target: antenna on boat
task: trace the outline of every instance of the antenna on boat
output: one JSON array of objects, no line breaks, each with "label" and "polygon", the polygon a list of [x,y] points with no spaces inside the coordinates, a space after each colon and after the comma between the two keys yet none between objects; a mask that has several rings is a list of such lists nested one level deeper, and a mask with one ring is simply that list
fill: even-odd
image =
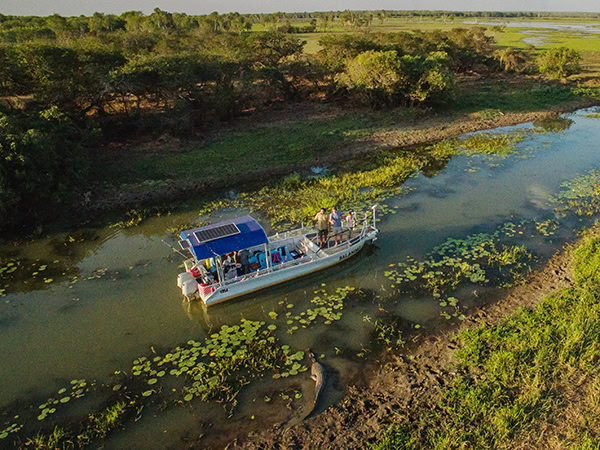
[{"label": "antenna on boat", "polygon": [[373,227],[376,228],[376,212],[377,204],[375,204],[370,208],[372,209],[373,219]]},{"label": "antenna on boat", "polygon": [[164,239],[160,241],[170,248],[175,252],[176,252],[182,256],[182,257],[187,259],[189,257],[185,255],[168,243],[167,243]]}]

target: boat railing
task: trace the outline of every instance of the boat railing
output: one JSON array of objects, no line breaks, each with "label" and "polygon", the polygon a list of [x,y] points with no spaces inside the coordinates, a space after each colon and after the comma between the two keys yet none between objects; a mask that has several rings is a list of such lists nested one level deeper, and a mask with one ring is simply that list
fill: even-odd
[{"label": "boat railing", "polygon": [[288,231],[281,233],[277,233],[269,237],[269,241],[280,241],[306,234],[307,233],[314,230],[314,226],[307,226],[301,228]]},{"label": "boat railing", "polygon": [[203,286],[204,290],[211,293],[224,286],[228,286],[239,282],[257,278],[279,270],[299,265],[313,260],[313,256],[305,256],[295,259],[273,266],[256,271],[249,274],[240,275],[222,282],[216,282],[210,285]]},{"label": "boat railing", "polygon": [[[221,288],[240,282],[258,278],[280,270],[288,268],[312,261],[317,258],[323,257],[318,255],[320,249],[316,251],[311,247],[317,245],[307,238],[304,243],[306,250],[312,251],[313,255],[306,254],[300,258],[291,260],[277,265],[272,265],[268,267],[249,274],[240,275],[230,279],[216,282],[210,285],[200,286],[200,293],[204,300],[211,296]],[[365,215],[360,232],[355,236],[342,243],[341,245],[327,249],[324,253],[329,256],[359,243],[368,233],[370,228],[375,229],[375,219],[373,214],[373,226],[370,226],[368,216]],[[295,236],[307,234],[308,231],[314,231],[313,227],[309,226],[299,229],[290,231],[272,236],[268,239],[273,240],[284,240]],[[347,229],[340,234],[347,233]],[[311,244],[310,248],[307,244]]]}]

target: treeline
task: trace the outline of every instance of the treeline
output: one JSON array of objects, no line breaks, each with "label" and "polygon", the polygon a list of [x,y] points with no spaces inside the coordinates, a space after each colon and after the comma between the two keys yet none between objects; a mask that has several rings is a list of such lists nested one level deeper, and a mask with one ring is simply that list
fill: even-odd
[{"label": "treeline", "polygon": [[247,32],[242,15],[235,14],[194,17],[157,10],[148,17],[134,11],[117,16],[97,14],[91,17],[2,18],[1,32],[30,29],[30,35],[0,46],[0,229],[53,214],[58,203],[72,204],[86,186],[87,158],[83,147],[97,139],[117,139],[137,133],[172,133],[178,135],[193,133],[212,122],[229,119],[243,112],[276,101],[293,101],[312,98],[362,101],[374,107],[401,105],[435,105],[448,101],[455,75],[469,71],[514,70],[522,55],[507,55],[500,61],[494,51],[493,40],[480,28],[427,32],[323,36],[320,42],[322,50],[315,55],[303,54],[303,43],[297,37],[281,32]]}]

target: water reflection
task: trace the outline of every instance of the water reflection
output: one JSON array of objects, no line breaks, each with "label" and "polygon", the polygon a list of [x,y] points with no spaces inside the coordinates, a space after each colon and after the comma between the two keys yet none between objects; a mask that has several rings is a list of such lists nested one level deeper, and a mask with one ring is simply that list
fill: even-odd
[{"label": "water reflection", "polygon": [[562,132],[569,129],[573,125],[574,121],[572,119],[561,117],[554,118],[549,118],[532,122],[535,127],[547,132],[557,133]]}]

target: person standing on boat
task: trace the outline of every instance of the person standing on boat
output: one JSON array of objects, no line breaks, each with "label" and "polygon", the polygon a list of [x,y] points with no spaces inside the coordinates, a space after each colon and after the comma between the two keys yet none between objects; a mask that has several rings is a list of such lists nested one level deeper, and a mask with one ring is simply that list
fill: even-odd
[{"label": "person standing on boat", "polygon": [[350,240],[352,237],[352,232],[355,225],[355,217],[354,213],[351,209],[347,214],[345,218],[345,222],[348,230],[348,239]]},{"label": "person standing on boat", "polygon": [[318,235],[320,243],[320,249],[326,246],[328,242],[328,236],[329,222],[328,218],[326,214],[325,208],[321,208],[319,212],[315,215],[314,219],[316,222],[316,227],[318,231]]},{"label": "person standing on boat", "polygon": [[329,216],[329,222],[332,226],[332,232],[335,239],[335,246],[341,243],[342,222],[342,214],[338,211],[336,206],[333,206],[331,214]]}]

